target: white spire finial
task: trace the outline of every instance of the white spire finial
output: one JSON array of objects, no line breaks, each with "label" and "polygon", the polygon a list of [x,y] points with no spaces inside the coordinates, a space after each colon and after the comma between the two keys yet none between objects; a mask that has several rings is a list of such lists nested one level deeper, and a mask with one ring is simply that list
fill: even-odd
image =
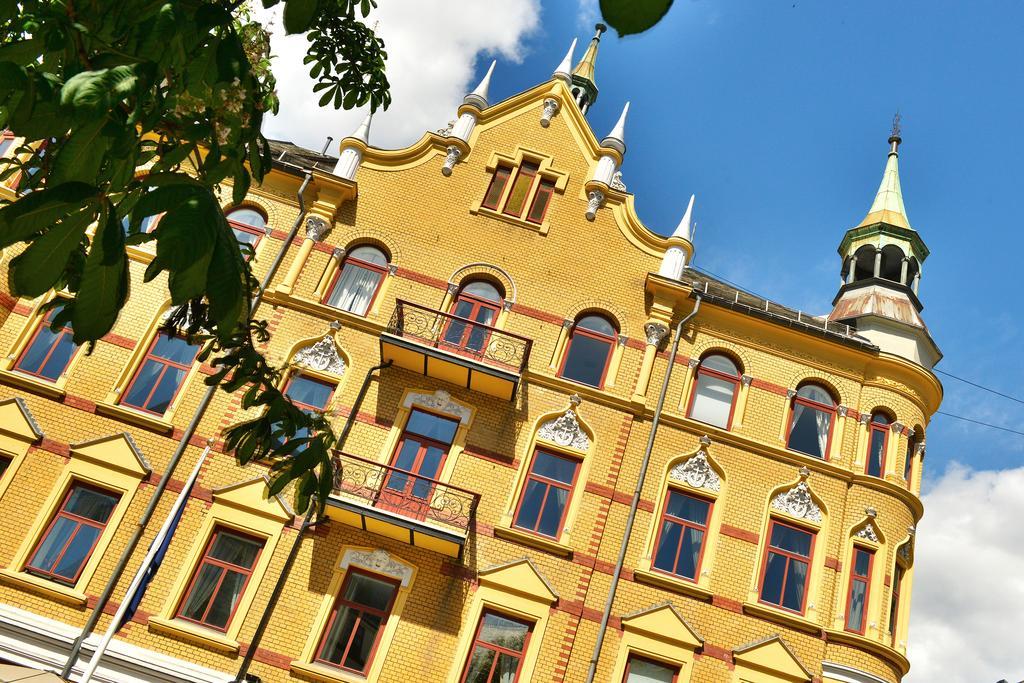
[{"label": "white spire finial", "polygon": [[571,83],[571,71],[574,52],[577,45],[577,39],[574,38],[565,56],[553,73],[553,77],[564,81],[567,85]]},{"label": "white spire finial", "polygon": [[695,199],[695,195],[691,194],[687,208],[680,222],[672,236],[675,237],[680,237],[688,241],[692,241],[693,233],[693,223],[692,216]]},{"label": "white spire finial", "polygon": [[365,144],[369,145],[369,137],[373,114],[372,109],[365,117],[353,134],[348,137],[359,140]]},{"label": "white spire finial", "polygon": [[630,104],[627,100],[623,109],[617,122],[611,131],[602,141],[602,146],[614,148],[621,154],[625,154],[624,130]]},{"label": "white spire finial", "polygon": [[479,109],[485,109],[488,105],[488,93],[492,74],[496,65],[496,60],[493,60],[485,75],[477,87],[470,93],[465,96],[464,101],[465,104],[474,106]]},{"label": "white spire finial", "polygon": [[[340,154],[334,170],[334,174],[353,181],[362,159],[363,146],[368,146],[372,115],[372,109],[353,133],[342,140],[340,147]],[[357,141],[364,145],[353,144],[352,140]]]}]

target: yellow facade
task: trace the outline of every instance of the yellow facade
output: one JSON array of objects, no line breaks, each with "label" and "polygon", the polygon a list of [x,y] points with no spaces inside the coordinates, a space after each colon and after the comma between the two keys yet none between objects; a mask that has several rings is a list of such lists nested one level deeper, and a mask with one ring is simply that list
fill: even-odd
[{"label": "yellow facade", "polygon": [[[464,145],[432,133],[405,150],[383,151],[347,140],[363,155],[354,183],[318,168],[305,198],[309,216],[301,217],[295,195],[302,171],[280,164],[246,202],[266,214],[269,231],[256,247],[254,269],[261,278],[280,248],[286,256],[257,315],[270,321],[269,359],[335,387],[326,410],[338,430],[353,409],[357,417],[344,449],[352,473],[390,463],[413,409],[438,413],[458,423],[437,481],[480,498],[465,525],[430,511],[384,506],[343,485],[328,506],[330,521],[308,531],[250,671],[264,681],[460,682],[483,614],[496,613],[531,624],[519,681],[586,681],[668,360],[662,332],[701,304],[683,333],[593,680],[621,682],[633,656],[674,668],[680,683],[899,681],[906,672],[907,619],[913,576],[913,528],[920,518],[921,450],[907,447],[911,427],[919,444],[942,389],[930,371],[850,337],[740,305],[697,271],[675,283],[657,275],[665,250],[676,244],[692,255],[689,241],[659,237],[638,221],[630,194],[593,181],[601,156],[619,157],[595,138],[564,82],[556,79],[481,111]],[[0,449],[8,461],[0,485],[0,659],[57,668],[103,586],[205,390],[198,364],[186,373],[180,392],[163,415],[145,413],[119,404],[167,309],[165,281],[141,281],[150,254],[140,247],[132,252],[132,296],[114,329],[89,355],[80,350],[56,382],[19,372],[17,365],[39,322],[40,301],[2,297],[0,392]],[[209,439],[214,444],[160,571],[99,672],[102,680],[232,680],[299,528],[286,500],[267,499],[263,465],[240,466],[222,448],[222,429],[246,418],[237,396],[217,392],[173,478],[179,488]],[[447,313],[463,283],[484,280],[504,290],[493,336],[506,332],[531,341],[526,367],[452,352],[397,331],[392,319],[400,301]],[[80,577],[70,586],[28,572],[25,565],[73,481],[120,492],[115,510]],[[208,628],[175,615],[214,530],[230,528],[262,542],[262,550],[226,628]],[[353,568],[394,581],[395,596],[363,675],[315,660],[339,592]],[[690,581],[654,568],[657,538],[669,489],[711,501],[699,576]],[[762,567],[773,522],[814,534],[803,611],[786,610],[760,600]],[[578,465],[559,532],[550,538],[516,527],[516,513],[538,447]],[[786,449],[793,391],[810,379],[832,390],[838,403],[825,460]],[[559,376],[576,318],[593,311],[612,319],[618,327],[601,389]],[[344,254],[371,244],[389,257],[380,288],[364,316],[323,303]],[[741,366],[728,430],[687,417],[701,357],[717,350]],[[484,206],[495,170],[538,164],[528,197],[550,180],[551,200],[542,221],[533,223]],[[874,553],[863,635],[844,628],[854,546]],[[894,415],[882,477],[864,473],[871,427],[859,417],[882,408]],[[134,572],[177,494],[165,494],[128,570]],[[311,217],[327,221],[327,233],[284,245],[294,221]],[[338,362],[325,369],[295,360],[326,337]],[[904,573],[894,634],[888,621],[897,566]],[[361,406],[353,407],[368,369],[392,359],[370,384]],[[583,216],[595,187],[605,196],[592,222]],[[440,172],[452,145],[462,152],[449,177]],[[559,105],[548,126],[539,124],[548,99]],[[918,458],[904,482],[906,453]],[[113,595],[120,601],[129,580],[124,578]]]}]

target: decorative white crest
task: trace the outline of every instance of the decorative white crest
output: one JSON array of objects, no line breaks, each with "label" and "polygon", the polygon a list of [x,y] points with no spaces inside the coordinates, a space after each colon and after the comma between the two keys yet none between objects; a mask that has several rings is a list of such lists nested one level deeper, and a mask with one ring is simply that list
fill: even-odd
[{"label": "decorative white crest", "polygon": [[856,537],[870,541],[875,543],[880,542],[873,524],[869,522],[855,534]]},{"label": "decorative white crest", "polygon": [[344,552],[339,568],[344,570],[353,564],[360,567],[398,579],[403,587],[407,587],[413,573],[413,568],[390,555],[386,550],[380,548],[373,550],[365,550],[349,549]]},{"label": "decorative white crest", "polygon": [[471,409],[453,402],[450,393],[439,389],[432,394],[418,393],[411,393],[407,395],[404,405],[408,409],[414,404],[459,418],[460,423],[466,424],[471,416]]},{"label": "decorative white crest", "polygon": [[545,128],[549,127],[550,123],[552,119],[559,109],[559,104],[557,100],[550,98],[544,100],[542,115],[540,121],[540,125]]},{"label": "decorative white crest", "polygon": [[570,447],[580,450],[588,450],[591,442],[588,436],[579,423],[574,410],[570,408],[561,416],[547,421],[542,424],[538,432],[538,437],[565,447]]},{"label": "decorative white crest", "polygon": [[771,507],[774,509],[796,517],[818,523],[822,522],[822,511],[812,498],[809,487],[805,481],[801,481],[790,490],[780,493],[772,500]]},{"label": "decorative white crest", "polygon": [[669,474],[670,479],[685,483],[694,488],[701,488],[714,492],[720,491],[721,483],[719,476],[710,465],[707,458],[707,453],[702,449],[686,461],[673,467]]},{"label": "decorative white crest", "polygon": [[626,185],[624,183],[622,179],[622,171],[616,171],[613,175],[610,184],[611,189],[623,192],[627,191]]},{"label": "decorative white crest", "polygon": [[333,340],[330,335],[326,335],[322,339],[311,345],[301,349],[293,356],[293,363],[318,371],[330,373],[337,375],[343,375],[346,369],[345,361],[339,355]]}]

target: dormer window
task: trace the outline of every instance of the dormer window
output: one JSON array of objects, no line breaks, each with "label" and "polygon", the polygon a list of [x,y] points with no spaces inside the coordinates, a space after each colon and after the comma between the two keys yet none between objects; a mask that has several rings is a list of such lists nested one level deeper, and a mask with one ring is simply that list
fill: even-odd
[{"label": "dormer window", "polygon": [[538,161],[526,159],[519,155],[515,160],[497,154],[494,166],[488,165],[494,171],[491,180],[480,206],[507,217],[539,226],[544,224],[554,191],[564,191],[565,175],[550,168],[547,160]]}]

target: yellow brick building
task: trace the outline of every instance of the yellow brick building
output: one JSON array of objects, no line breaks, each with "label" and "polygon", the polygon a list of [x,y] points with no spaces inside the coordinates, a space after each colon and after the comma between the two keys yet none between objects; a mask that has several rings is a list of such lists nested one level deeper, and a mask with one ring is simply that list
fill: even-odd
[{"label": "yellow brick building", "polygon": [[[257,680],[343,682],[675,681],[679,683],[898,682],[909,669],[906,647],[925,428],[942,397],[931,368],[940,355],[919,315],[918,284],[927,249],[906,218],[897,171],[899,132],[894,130],[881,188],[867,216],[841,240],[843,284],[828,320],[753,297],[690,267],[693,200],[677,230],[667,239],[642,224],[617,173],[625,152],[626,110],[610,135],[598,140],[584,116],[598,98],[594,70],[600,32],[574,69],[571,49],[550,80],[497,104],[487,101],[491,72],[466,99],[453,126],[397,151],[372,147],[369,118],[333,157],[275,142],[274,172],[240,207],[227,207],[239,238],[254,245],[254,271],[272,280],[257,315],[270,321],[269,358],[287,367],[287,393],[311,409],[326,411],[339,431],[352,416],[326,521],[300,534],[297,558],[257,648],[253,636],[301,526],[286,498],[268,497],[264,465],[239,466],[223,446],[221,430],[247,417],[237,396],[218,391],[204,411],[205,374],[187,341],[157,331],[168,309],[166,282],[141,279],[153,252],[133,246],[131,305],[90,355],[43,325],[40,300],[0,299],[0,661],[59,670],[182,439],[184,456],[95,633],[102,633],[189,473],[210,446],[163,565],[130,622],[118,633],[94,681],[230,681],[247,653]],[[91,636],[74,671],[83,671],[99,635]]]}]

